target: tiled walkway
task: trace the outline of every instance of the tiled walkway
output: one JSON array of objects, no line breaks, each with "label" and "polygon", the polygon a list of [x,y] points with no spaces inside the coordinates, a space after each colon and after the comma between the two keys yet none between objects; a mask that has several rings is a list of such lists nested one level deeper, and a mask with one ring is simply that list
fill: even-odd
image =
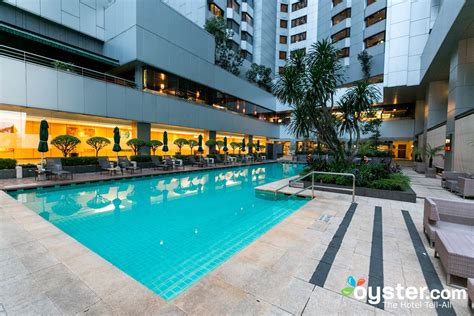
[{"label": "tiled walkway", "polygon": [[[346,214],[351,206],[350,196],[318,191],[317,197],[204,278],[171,302],[166,302],[117,269],[94,254],[31,211],[14,201],[2,192],[0,197],[0,300],[9,315],[25,313],[71,314],[82,313],[96,314],[119,313],[178,314],[205,315],[242,314],[368,315],[382,314],[435,315],[437,310],[424,306],[431,300],[413,301],[389,301],[383,310],[341,293],[349,276],[366,279],[365,286],[383,276],[383,286],[428,286],[419,257],[431,261],[443,285],[446,286],[443,271],[422,233],[423,201],[408,203],[361,197],[356,197],[357,206],[349,221]],[[413,221],[416,232],[425,248],[415,246],[407,224],[407,215]],[[451,300],[457,315],[469,315],[466,300]],[[328,275],[323,282],[315,280],[313,273],[317,270]],[[421,303],[420,307],[406,304]]]}]

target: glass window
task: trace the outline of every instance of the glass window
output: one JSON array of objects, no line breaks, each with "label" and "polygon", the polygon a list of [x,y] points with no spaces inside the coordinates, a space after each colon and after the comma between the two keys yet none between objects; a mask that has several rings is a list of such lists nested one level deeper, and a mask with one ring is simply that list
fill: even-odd
[{"label": "glass window", "polygon": [[288,21],[286,20],[281,19],[280,22],[280,28],[287,28],[288,26]]},{"label": "glass window", "polygon": [[343,2],[343,0],[334,0],[332,1],[333,7],[334,7],[339,4]]},{"label": "glass window", "polygon": [[385,20],[386,16],[386,9],[381,9],[383,10],[378,11],[371,15],[366,18],[365,19],[366,28],[380,21]]},{"label": "glass window", "polygon": [[239,13],[240,11],[240,4],[235,0],[228,0],[227,2],[227,6],[228,8],[232,8],[235,12]]},{"label": "glass window", "polygon": [[242,20],[243,22],[247,22],[249,25],[253,26],[253,19],[247,12],[243,12],[245,13],[242,13]]},{"label": "glass window", "polygon": [[284,60],[286,60],[287,56],[287,52],[285,51],[279,51],[279,59]]},{"label": "glass window", "polygon": [[283,73],[285,67],[284,66],[280,66],[278,69],[278,73],[280,74]]},{"label": "glass window", "polygon": [[232,19],[227,19],[227,28],[232,30],[234,33],[238,34],[240,29],[240,27],[238,23]]},{"label": "glass window", "polygon": [[297,11],[306,7],[307,7],[307,0],[302,0],[292,4],[292,12]]},{"label": "glass window", "polygon": [[299,33],[291,36],[291,43],[295,43],[306,40],[306,32],[301,32],[303,33]]},{"label": "glass window", "polygon": [[280,35],[279,40],[280,44],[287,44],[287,36]]},{"label": "glass window", "polygon": [[350,49],[347,47],[345,47],[341,49],[338,52],[338,57],[341,58],[349,57]]},{"label": "glass window", "polygon": [[248,4],[249,6],[254,7],[254,0],[245,0],[241,1],[244,2]]},{"label": "glass window", "polygon": [[368,48],[381,44],[383,44],[385,39],[385,32],[381,32],[379,33],[374,35],[364,40],[365,44],[365,47]]},{"label": "glass window", "polygon": [[253,44],[253,36],[249,34],[250,33],[244,31],[244,32],[241,33],[241,40],[244,41],[249,42],[247,43]]},{"label": "glass window", "polygon": [[252,62],[253,58],[253,55],[249,52],[245,50],[242,50],[241,53],[241,55],[244,59],[250,61],[248,62]]},{"label": "glass window", "polygon": [[214,3],[209,3],[209,11],[215,16],[223,17],[222,16],[224,15],[224,11],[218,6]]},{"label": "glass window", "polygon": [[331,36],[332,42],[335,43],[341,40],[350,36],[350,28],[346,28],[338,32]]},{"label": "glass window", "polygon": [[295,27],[306,24],[307,22],[307,16],[305,15],[306,16],[302,16],[298,18],[292,20],[291,22],[291,26],[292,28]]},{"label": "glass window", "polygon": [[280,4],[280,11],[283,12],[287,13],[288,11],[288,5],[286,4],[282,4],[284,3]]},{"label": "glass window", "polygon": [[346,19],[351,17],[351,9],[349,8],[342,11],[336,15],[332,17],[332,24],[333,26],[338,24]]},{"label": "glass window", "polygon": [[367,0],[367,6],[368,6],[376,2],[378,0]]}]

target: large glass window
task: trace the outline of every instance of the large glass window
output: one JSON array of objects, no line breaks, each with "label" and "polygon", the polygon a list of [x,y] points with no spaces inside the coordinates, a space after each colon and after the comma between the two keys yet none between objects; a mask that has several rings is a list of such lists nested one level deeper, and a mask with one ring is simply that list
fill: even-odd
[{"label": "large glass window", "polygon": [[291,36],[291,43],[295,43],[306,40],[306,32],[301,32],[303,33],[299,33]]},{"label": "large glass window", "polygon": [[279,43],[282,44],[287,44],[287,36],[281,35],[280,35],[279,39]]},{"label": "large glass window", "polygon": [[332,24],[333,26],[336,25],[341,22],[348,18],[350,18],[351,14],[351,9],[349,8],[342,11],[336,15],[332,17]]},{"label": "large glass window", "polygon": [[383,44],[385,39],[385,32],[381,32],[379,33],[374,35],[364,40],[365,44],[365,47],[368,48],[381,44]]},{"label": "large glass window", "polygon": [[232,19],[227,19],[227,28],[232,30],[234,33],[238,34],[240,29],[240,27],[238,23]]},{"label": "large glass window", "polygon": [[222,16],[224,15],[224,11],[218,6],[214,3],[209,3],[209,11],[215,16],[223,17]]},{"label": "large glass window", "polygon": [[305,15],[292,20],[291,22],[291,26],[292,28],[295,27],[306,24],[307,22],[307,16]]},{"label": "large glass window", "polygon": [[345,47],[341,49],[338,52],[338,57],[341,58],[349,57],[350,51],[351,50],[347,47]]},{"label": "large glass window", "polygon": [[378,11],[371,15],[366,18],[365,19],[366,28],[380,21],[385,20],[386,16],[386,9],[381,9],[383,10]]},{"label": "large glass window", "polygon": [[279,51],[279,59],[282,60],[286,60],[287,56],[287,52],[285,51]]},{"label": "large glass window", "polygon": [[331,36],[332,42],[335,43],[341,40],[350,36],[350,28],[346,28],[338,32]]},{"label": "large glass window", "polygon": [[243,12],[245,13],[242,13],[242,20],[243,22],[247,22],[249,25],[253,26],[253,19],[247,12]]},{"label": "large glass window", "polygon": [[[144,89],[150,92],[170,95],[185,99],[196,103],[205,104],[217,108],[231,111],[261,119],[264,119],[263,114],[271,114],[273,111],[249,102],[237,98],[200,84],[154,68],[145,67],[144,72]],[[243,58],[252,58],[252,54],[243,49],[244,54],[249,54]]]},{"label": "large glass window", "polygon": [[339,4],[343,2],[343,0],[332,0],[333,7],[334,7]]},{"label": "large glass window", "polygon": [[244,41],[249,42],[247,43],[253,44],[253,36],[247,32],[243,31],[241,34],[241,40]]},{"label": "large glass window", "polygon": [[242,50],[241,52],[241,56],[246,60],[250,62],[252,62],[253,58],[253,55],[249,52],[245,50]]},{"label": "large glass window", "polygon": [[378,0],[367,0],[367,6],[368,6],[376,2]]},{"label": "large glass window", "polygon": [[280,12],[282,12],[287,13],[288,11],[288,4],[282,4],[284,3],[280,4]]},{"label": "large glass window", "polygon": [[292,4],[292,12],[297,11],[306,7],[307,7],[307,0],[302,0]]},{"label": "large glass window", "polygon": [[240,13],[240,4],[235,0],[228,0],[227,2],[227,6],[228,8],[232,8],[235,12]]},{"label": "large glass window", "polygon": [[283,19],[281,19],[280,22],[280,28],[287,28],[288,26],[288,21]]}]

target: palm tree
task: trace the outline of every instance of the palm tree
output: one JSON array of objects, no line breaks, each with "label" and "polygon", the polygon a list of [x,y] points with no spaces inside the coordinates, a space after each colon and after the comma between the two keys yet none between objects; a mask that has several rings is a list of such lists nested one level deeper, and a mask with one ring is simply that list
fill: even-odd
[{"label": "palm tree", "polygon": [[428,143],[425,147],[425,153],[429,160],[429,164],[428,167],[431,168],[432,168],[433,160],[434,157],[438,156],[442,156],[442,154],[440,153],[443,149],[444,148],[442,145],[434,147],[433,147],[429,144]]}]

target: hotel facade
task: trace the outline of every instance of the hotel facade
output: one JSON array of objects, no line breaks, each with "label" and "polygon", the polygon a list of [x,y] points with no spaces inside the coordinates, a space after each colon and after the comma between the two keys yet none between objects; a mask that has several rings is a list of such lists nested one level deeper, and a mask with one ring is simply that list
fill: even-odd
[{"label": "hotel facade", "polygon": [[[0,158],[13,158],[27,162],[40,157],[37,150],[39,122],[44,116],[49,120],[51,136],[66,134],[78,137],[82,142],[77,151],[79,156],[92,156],[95,152],[84,143],[91,136],[112,137],[113,127],[120,126],[124,145],[129,138],[161,139],[164,131],[168,131],[171,145],[176,138],[195,138],[201,133],[205,138],[221,139],[225,136],[231,141],[240,141],[281,144],[286,155],[292,142],[299,142],[285,129],[292,110],[279,102],[269,93],[246,81],[243,75],[252,62],[270,67],[276,75],[294,50],[308,50],[317,39],[330,38],[341,51],[341,61],[347,70],[342,92],[362,76],[356,56],[365,49],[373,56],[372,78],[383,94],[377,114],[383,121],[381,131],[382,147],[391,150],[394,158],[411,160],[413,147],[436,146],[448,144],[443,155],[436,157],[434,163],[439,169],[474,172],[474,21],[474,0],[372,0],[294,1],[286,0],[222,1],[99,0],[39,1],[2,0],[0,8]],[[237,77],[215,65],[215,39],[202,29],[205,20],[214,15],[224,16],[234,33],[234,41],[244,57],[241,75]],[[60,156],[54,147],[47,155]],[[107,147],[102,154],[113,154]],[[182,153],[189,154],[191,149],[185,148]]]}]

